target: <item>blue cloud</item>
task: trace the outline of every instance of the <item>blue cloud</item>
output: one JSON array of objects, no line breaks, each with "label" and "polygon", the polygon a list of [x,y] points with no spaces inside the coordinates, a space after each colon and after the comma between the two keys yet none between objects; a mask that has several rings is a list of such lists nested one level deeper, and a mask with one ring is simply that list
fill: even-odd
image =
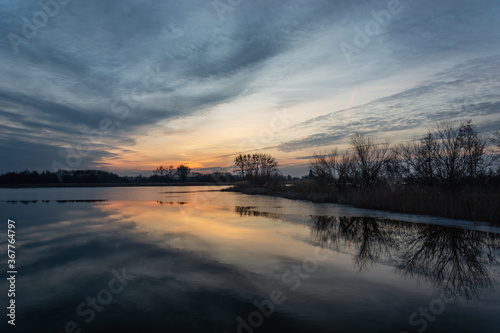
[{"label": "blue cloud", "polygon": [[[488,0],[477,3],[463,0],[434,2],[401,0],[402,12],[391,17],[391,21],[347,64],[339,46],[343,42],[353,44],[357,27],[362,29],[374,18],[372,13],[387,9],[387,0],[339,1],[246,1],[230,6],[221,14],[210,1],[194,0],[183,2],[132,1],[106,2],[92,0],[83,2],[75,1],[44,11],[37,1],[4,3],[0,9],[0,74],[0,120],[2,124],[1,140],[4,147],[15,144],[24,132],[23,142],[37,143],[41,141],[56,152],[86,139],[80,128],[97,128],[105,118],[119,123],[119,127],[94,148],[101,151],[95,156],[106,156],[112,148],[134,144],[136,135],[159,123],[207,112],[215,107],[267,88],[275,103],[285,107],[313,101],[338,90],[375,81],[380,78],[448,59],[441,66],[462,62],[470,69],[455,68],[456,76],[446,73],[432,77],[430,82],[371,104],[371,118],[359,109],[351,110],[360,116],[352,121],[348,130],[370,126],[374,132],[411,126],[448,114],[461,115],[464,111],[453,111],[436,101],[432,116],[410,100],[434,94],[448,94],[446,101],[467,107],[468,92],[460,89],[461,85],[477,82],[482,103],[473,103],[482,114],[494,112],[496,94],[480,84],[488,81],[481,75],[489,75],[479,60],[466,63],[462,60],[500,54],[497,39],[500,23],[498,1]],[[325,123],[316,119],[304,125],[313,126],[310,137],[282,144],[281,150],[291,151],[338,140],[346,131],[327,123],[331,116],[326,116]],[[295,72],[316,73],[317,77],[301,89],[273,91],[273,84],[287,84],[290,79],[279,74],[283,66]],[[45,158],[35,149],[28,153],[27,168],[43,165]],[[335,78],[328,77],[321,66],[330,66],[336,73]],[[17,167],[4,161],[2,170]],[[37,29],[28,37],[29,25]],[[450,98],[454,88],[458,90],[454,98]],[[22,39],[13,42],[13,34]],[[89,159],[89,167],[96,161]]]}]

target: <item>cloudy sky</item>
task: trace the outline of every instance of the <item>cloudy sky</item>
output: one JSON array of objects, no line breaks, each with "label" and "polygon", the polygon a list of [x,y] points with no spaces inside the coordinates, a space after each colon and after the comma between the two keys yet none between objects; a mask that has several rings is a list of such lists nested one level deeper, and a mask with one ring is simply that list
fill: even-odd
[{"label": "cloudy sky", "polygon": [[158,165],[187,163],[199,172],[231,167],[234,155],[240,152],[263,152],[276,156],[285,174],[302,175],[307,173],[308,156],[334,145],[343,146],[354,131],[364,131],[391,142],[409,139],[441,120],[472,118],[482,132],[489,133],[500,128],[500,2],[496,0],[469,1],[461,0],[281,1],[220,0],[152,1],[0,0],[0,171],[100,168],[123,174],[149,174]]}]

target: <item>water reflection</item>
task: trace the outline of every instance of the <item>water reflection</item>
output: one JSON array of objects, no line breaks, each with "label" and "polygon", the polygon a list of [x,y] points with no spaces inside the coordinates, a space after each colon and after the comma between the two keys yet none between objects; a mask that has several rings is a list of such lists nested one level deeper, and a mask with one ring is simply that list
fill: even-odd
[{"label": "water reflection", "polygon": [[279,219],[280,218],[280,214],[268,212],[261,212],[257,210],[254,209],[257,207],[251,206],[235,206],[235,211],[241,215],[239,216],[250,216],[261,217],[259,216],[267,217],[275,219]]},{"label": "water reflection", "polygon": [[387,259],[391,260],[393,256],[392,252],[398,249],[398,243],[394,236],[394,230],[390,229],[387,224],[381,223],[379,219],[367,217],[362,218],[350,217],[339,217],[313,216],[313,232],[317,242],[324,246],[331,248],[341,253],[347,247],[355,247],[354,262],[356,269],[360,271],[366,269],[374,263]]},{"label": "water reflection", "polygon": [[498,266],[499,262],[494,256],[494,252],[498,249],[500,244],[498,235],[490,233],[454,228],[448,228],[430,225],[426,225],[421,227],[419,232],[409,238],[397,268],[399,272],[406,276],[424,277],[448,295],[446,296],[456,301],[461,297],[467,299],[476,298],[478,289],[482,288],[492,290],[493,285],[488,268]]},{"label": "water reflection", "polygon": [[366,217],[344,217],[310,216],[313,222],[312,231],[315,240],[322,246],[341,252],[348,252],[352,253],[355,268],[360,271],[365,270],[374,263],[386,262],[395,266],[397,272],[403,276],[411,277],[432,282],[435,287],[453,301],[457,301],[461,298],[468,299],[477,298],[479,288],[493,290],[493,284],[490,272],[490,268],[499,266],[499,261],[494,257],[500,246],[500,237],[493,233],[442,226],[410,223]]},{"label": "water reflection", "polygon": [[[0,216],[14,219],[18,223],[19,275],[17,296],[19,321],[16,332],[62,332],[68,320],[75,321],[83,332],[134,332],[166,330],[176,332],[238,332],[238,316],[248,320],[248,316],[258,310],[254,301],[264,304],[275,288],[281,290],[287,298],[255,332],[329,332],[333,330],[355,332],[377,331],[384,332],[416,331],[408,328],[408,316],[434,298],[435,287],[446,289],[451,281],[459,281],[470,290],[493,286],[491,267],[496,261],[488,259],[498,257],[498,237],[467,231],[453,233],[456,229],[370,218],[329,217],[348,215],[352,212],[330,206],[259,196],[247,196],[226,192],[217,197],[207,197],[203,192],[163,193],[157,188],[110,189],[83,189],[63,189],[56,193],[17,191],[2,198],[39,201],[28,206],[0,201]],[[480,294],[473,305],[450,307],[429,327],[429,331],[492,331],[500,325],[497,313],[499,295],[498,291],[487,295]],[[107,287],[111,270],[123,268],[136,279],[99,312],[90,324],[76,312],[77,306]],[[329,247],[328,257],[311,270],[311,263],[319,246]],[[453,262],[439,272],[439,265],[452,259],[455,251],[460,259],[461,273],[452,276]],[[301,287],[291,290],[298,278]],[[430,281],[416,284],[415,278]],[[0,246],[6,246],[6,239],[0,239]],[[59,204],[58,199],[65,199],[66,204]],[[82,200],[94,198],[110,200]],[[440,244],[433,247],[428,242]]]},{"label": "water reflection", "polygon": [[188,204],[187,202],[172,202],[158,201],[158,200],[155,202],[161,206],[166,205],[174,206],[177,205],[182,206]]},{"label": "water reflection", "polygon": [[[6,201],[0,201],[0,202],[4,202],[10,204],[15,204],[20,203],[26,205],[31,204],[35,204],[39,202],[49,204],[52,200],[4,200]],[[53,201],[53,202],[62,203],[94,203],[105,202],[109,200],[53,200]]]}]

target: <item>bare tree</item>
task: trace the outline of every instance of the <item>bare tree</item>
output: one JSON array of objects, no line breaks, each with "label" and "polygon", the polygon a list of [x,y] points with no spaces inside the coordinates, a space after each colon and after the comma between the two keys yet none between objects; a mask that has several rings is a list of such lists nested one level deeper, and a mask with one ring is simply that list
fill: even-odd
[{"label": "bare tree", "polygon": [[435,137],[433,133],[429,132],[422,138],[420,147],[417,152],[419,160],[418,169],[419,176],[423,179],[425,183],[430,183],[434,181],[438,167],[437,169],[436,165],[435,158],[438,153],[439,149],[439,144]]},{"label": "bare tree", "polygon": [[401,172],[401,176],[408,181],[426,185],[432,185],[435,183],[436,173],[436,164],[435,157],[439,147],[438,143],[435,139],[433,134],[430,132],[421,139],[415,138],[411,141],[399,144],[395,150],[395,154],[400,163]]},{"label": "bare tree", "polygon": [[161,165],[162,166],[157,167],[153,172],[153,173],[158,174],[161,176],[163,176],[163,173],[166,172],[166,168],[165,167]]},{"label": "bare tree", "polygon": [[443,121],[436,126],[434,134],[439,144],[436,154],[437,175],[441,182],[451,187],[456,186],[458,181],[465,173],[465,167],[461,158],[462,152],[462,142],[459,128],[455,128],[454,123],[449,121]]},{"label": "bare tree", "polygon": [[453,187],[466,178],[474,179],[484,174],[491,164],[485,153],[487,141],[479,135],[471,120],[466,120],[461,122],[458,127],[455,122],[444,121],[440,123],[427,133],[422,139],[400,144],[397,150],[402,167],[404,177],[413,182],[433,186],[443,186]]},{"label": "bare tree", "polygon": [[486,139],[480,136],[477,131],[471,120],[470,119],[461,123],[459,130],[459,136],[463,150],[462,154],[464,167],[466,176],[472,179],[484,174],[484,173],[489,165],[488,161],[486,160],[485,151],[487,143]]},{"label": "bare tree", "polygon": [[161,165],[154,170],[153,169],[153,173],[160,176],[164,176],[165,174],[165,177],[172,179],[176,173],[176,171],[173,166],[173,165],[168,166],[168,167]]},{"label": "bare tree", "polygon": [[187,177],[191,170],[188,166],[184,165],[179,165],[177,168],[177,172],[179,176],[181,181],[184,182],[186,181]]},{"label": "bare tree", "polygon": [[249,154],[246,155],[240,154],[236,156],[235,161],[235,166],[238,170],[244,180],[245,177],[248,173],[248,168],[249,162],[251,159],[251,155]]},{"label": "bare tree", "polygon": [[346,185],[352,181],[353,172],[354,170],[353,166],[354,159],[353,155],[348,152],[339,153],[338,149],[334,148],[328,153],[316,153],[310,161],[312,174],[320,181],[335,185],[340,190],[344,189]]},{"label": "bare tree", "polygon": [[259,175],[261,158],[260,160],[260,154],[254,154],[251,156],[251,160],[249,162],[249,175],[252,177],[258,177]]},{"label": "bare tree", "polygon": [[260,164],[260,176],[266,177],[268,178],[269,177],[278,171],[278,164],[275,158],[269,155],[265,154],[259,154]]},{"label": "bare tree", "polygon": [[173,165],[170,165],[166,171],[166,173],[168,177],[173,179],[175,175],[177,172],[177,171],[174,167]]},{"label": "bare tree", "polygon": [[239,154],[235,159],[235,166],[244,179],[246,177],[252,179],[267,179],[269,178],[278,172],[278,163],[275,158],[267,154],[255,154],[251,155],[249,154],[245,155]]},{"label": "bare tree", "polygon": [[400,163],[401,175],[404,179],[413,181],[417,178],[418,162],[418,157],[419,141],[416,139],[412,139],[414,140],[398,144],[394,149],[394,153],[397,155],[397,159]]},{"label": "bare tree", "polygon": [[357,132],[351,137],[351,146],[354,152],[356,171],[359,175],[361,179],[362,186],[372,186],[376,184],[383,172],[384,165],[394,157],[388,143],[377,143],[374,138],[370,137],[363,133]]}]

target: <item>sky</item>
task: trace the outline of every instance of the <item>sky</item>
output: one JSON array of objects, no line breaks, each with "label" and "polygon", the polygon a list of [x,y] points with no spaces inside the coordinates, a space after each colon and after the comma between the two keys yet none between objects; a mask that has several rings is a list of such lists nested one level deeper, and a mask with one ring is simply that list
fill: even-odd
[{"label": "sky", "polygon": [[104,169],[123,175],[149,175],[157,166],[187,164],[196,172],[232,171],[234,157],[239,153],[265,153],[276,157],[283,175],[307,175],[310,156],[335,146],[344,148],[355,131],[365,132],[384,142],[400,142],[420,135],[440,121],[472,119],[481,133],[487,135],[500,128],[500,4],[498,0],[467,1],[463,0],[279,1],[242,0],[130,1],[65,0],[17,1],[0,0],[0,171],[76,169]]}]

